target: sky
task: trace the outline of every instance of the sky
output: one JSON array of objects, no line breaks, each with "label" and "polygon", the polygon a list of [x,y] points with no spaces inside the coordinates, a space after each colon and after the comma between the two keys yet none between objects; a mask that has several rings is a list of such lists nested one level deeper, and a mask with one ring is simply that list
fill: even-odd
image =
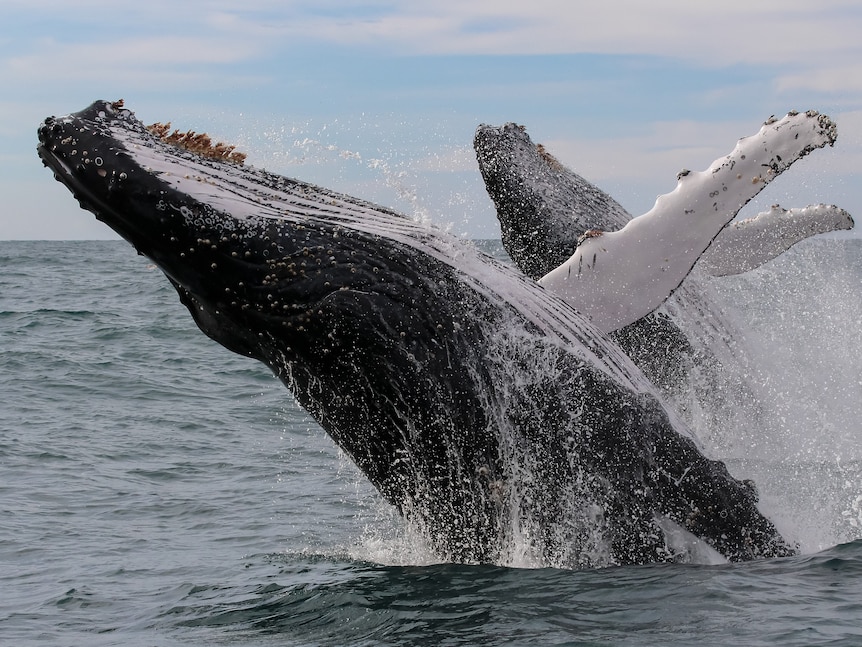
[{"label": "sky", "polygon": [[725,0],[720,3],[626,0],[579,1],[575,0],[363,0],[245,0],[241,1],[4,0],[0,9],[0,239],[112,239],[116,235],[78,206],[69,192],[53,179],[35,154],[36,128],[45,117],[78,111],[97,99],[121,99],[145,123],[170,121],[181,130],[191,129],[238,146],[250,164],[383,204],[473,238],[498,238],[499,230],[475,161],[471,143],[477,125],[516,121],[566,165],[605,189],[635,215],[651,209],[657,195],[673,190],[680,169],[702,170],[731,151],[738,138],[755,133],[768,116],[813,108],[836,119],[839,135],[836,147],[815,152],[777,179],[743,214],[750,216],[776,202],[787,208],[822,202],[840,205],[862,222],[862,5],[858,0],[780,1]]}]

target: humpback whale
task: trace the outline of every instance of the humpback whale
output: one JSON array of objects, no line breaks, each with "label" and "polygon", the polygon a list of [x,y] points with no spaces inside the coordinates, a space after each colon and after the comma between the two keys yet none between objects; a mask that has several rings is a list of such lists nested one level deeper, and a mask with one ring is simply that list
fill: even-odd
[{"label": "humpback whale", "polygon": [[[521,273],[479,252],[471,243],[380,206],[243,164],[234,157],[204,155],[176,146],[150,131],[120,102],[99,101],[78,113],[46,119],[38,130],[38,155],[82,205],[160,267],[203,332],[228,349],[265,363],[377,488],[424,536],[442,560],[503,563],[523,541],[542,564],[567,567],[669,561],[680,557],[671,536],[684,529],[732,561],[790,555],[796,550],[758,508],[754,484],[734,478],[723,463],[703,455],[690,431],[663,405],[654,387],[616,344],[571,304]],[[829,138],[831,123],[811,116],[810,134],[795,140],[787,136],[787,163]]]},{"label": "humpback whale", "polygon": [[[498,127],[483,124],[478,127],[474,139],[474,149],[487,192],[495,204],[504,246],[512,260],[527,275],[538,280],[560,266],[574,254],[584,233],[591,230],[612,232],[625,228],[633,216],[608,194],[561,163],[541,144],[534,144],[523,126],[511,122]],[[787,210],[776,205],[752,218],[734,223],[722,229],[696,262],[695,270],[715,277],[746,272],[776,257],[794,244],[811,236],[832,231],[851,229],[854,225],[852,217],[838,206],[821,204]],[[778,174],[773,170],[752,184],[759,190]],[[689,178],[692,172],[684,169],[678,179]]]},{"label": "humpback whale", "polygon": [[[777,205],[750,219],[735,222],[720,230],[665,306],[611,332],[611,336],[670,400],[685,399],[690,385],[687,376],[695,371],[710,384],[718,384],[727,369],[709,347],[740,335],[711,305],[709,278],[751,271],[805,238],[830,231],[850,229],[855,225],[850,215],[838,206],[821,204],[787,211]],[[536,280],[556,271],[578,252],[580,241],[604,247],[608,237],[582,237],[585,232],[614,232],[624,229],[632,220],[632,215],[609,195],[561,163],[542,145],[533,143],[524,126],[508,122],[501,126],[479,125],[474,138],[474,149],[486,189],[495,205],[505,249],[518,268]],[[777,176],[775,168],[762,175],[757,168],[749,175],[748,198]],[[692,173],[684,169],[679,175],[680,184],[691,181]],[[744,204],[736,190],[734,212]],[[766,133],[775,123],[772,117],[761,130]],[[738,179],[741,167],[735,167],[729,179]],[[747,389],[741,375],[737,388]],[[573,305],[586,311],[586,303],[580,302]],[[615,296],[614,292],[605,290],[604,297]],[[709,397],[714,397],[715,389],[707,388]],[[719,171],[723,159],[712,166]],[[602,277],[602,284],[609,283],[609,277]],[[623,294],[637,292],[628,288]]]}]

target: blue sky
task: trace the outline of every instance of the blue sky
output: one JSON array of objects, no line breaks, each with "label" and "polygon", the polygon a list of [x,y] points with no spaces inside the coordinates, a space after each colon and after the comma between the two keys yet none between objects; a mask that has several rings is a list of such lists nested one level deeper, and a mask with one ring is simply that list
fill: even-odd
[{"label": "blue sky", "polygon": [[569,166],[607,190],[636,215],[649,209],[658,194],[671,191],[680,168],[702,169],[732,149],[737,138],[755,132],[769,115],[814,108],[838,120],[839,138],[836,148],[817,152],[776,181],[747,213],[776,202],[787,208],[821,201],[838,204],[862,221],[862,34],[862,7],[857,0],[698,3],[674,1],[472,0],[399,1],[291,0],[198,1],[4,0],[0,13],[0,189],[5,201],[0,217],[0,239],[83,239],[115,237],[54,181],[35,155],[35,129],[45,116],[79,110],[97,98],[122,99],[146,123],[171,120],[176,127],[203,131],[240,147],[249,163],[417,214],[469,236],[498,237],[496,222],[473,157],[472,136],[478,123],[518,122]]}]

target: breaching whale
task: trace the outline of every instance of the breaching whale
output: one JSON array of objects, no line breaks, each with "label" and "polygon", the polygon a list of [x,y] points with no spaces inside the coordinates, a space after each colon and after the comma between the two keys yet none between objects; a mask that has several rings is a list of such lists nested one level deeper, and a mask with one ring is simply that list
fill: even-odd
[{"label": "breaching whale", "polygon": [[[79,202],[160,267],[203,332],[230,350],[265,362],[387,499],[423,532],[442,560],[504,563],[517,542],[526,542],[541,564],[571,567],[675,560],[671,538],[681,527],[733,561],[794,554],[794,549],[758,509],[755,487],[731,476],[722,462],[704,457],[688,430],[663,407],[653,387],[627,356],[583,315],[551,291],[477,251],[471,244],[377,205],[230,161],[220,154],[210,158],[163,142],[119,103],[97,102],[77,114],[48,118],[38,130],[40,157]],[[817,124],[797,144],[788,161],[829,140],[831,123],[812,117]]]},{"label": "breaching whale", "polygon": [[[741,333],[711,305],[710,277],[742,273],[758,267],[805,238],[830,231],[851,229],[854,225],[852,217],[838,206],[821,204],[787,211],[776,205],[752,218],[732,223],[717,234],[671,298],[668,305],[611,332],[611,336],[670,400],[688,400],[692,371],[700,375],[695,381],[717,386],[728,369],[712,352],[712,344],[723,346]],[[575,254],[580,242],[603,245],[608,238],[593,241],[583,233],[614,232],[624,229],[632,220],[631,214],[608,194],[561,163],[542,145],[533,143],[524,126],[509,122],[501,126],[479,125],[473,142],[479,169],[496,210],[505,249],[517,267],[537,281],[561,267]],[[743,186],[744,200],[737,189],[731,193],[738,203],[729,206],[735,211],[781,171],[767,166],[765,174],[759,171],[760,158],[744,179],[752,182]],[[701,396],[715,398],[716,388],[707,387]],[[693,174],[683,169],[679,178],[689,182]],[[740,174],[741,165],[734,165],[729,180]],[[736,389],[748,389],[741,376]],[[763,126],[766,131],[777,121],[772,118]],[[720,173],[721,159],[712,168]],[[706,198],[713,191],[704,191],[701,197]],[[603,285],[613,280],[605,275]]]}]

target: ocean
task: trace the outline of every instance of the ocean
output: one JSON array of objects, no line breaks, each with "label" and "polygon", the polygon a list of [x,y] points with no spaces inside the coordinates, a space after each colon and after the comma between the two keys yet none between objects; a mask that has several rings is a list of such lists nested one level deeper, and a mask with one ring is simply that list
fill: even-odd
[{"label": "ocean", "polygon": [[709,452],[726,460],[734,475],[756,479],[763,509],[803,551],[796,557],[730,565],[669,564],[573,571],[512,565],[439,564],[412,533],[262,364],[232,354],[200,333],[160,271],[122,242],[0,242],[0,644],[9,646],[338,645],[705,645],[862,646],[862,539],[862,239],[808,240],[759,270],[715,283],[722,314],[745,332],[745,339],[731,341],[757,397],[744,403],[730,391],[715,394],[713,408],[687,412]]}]

